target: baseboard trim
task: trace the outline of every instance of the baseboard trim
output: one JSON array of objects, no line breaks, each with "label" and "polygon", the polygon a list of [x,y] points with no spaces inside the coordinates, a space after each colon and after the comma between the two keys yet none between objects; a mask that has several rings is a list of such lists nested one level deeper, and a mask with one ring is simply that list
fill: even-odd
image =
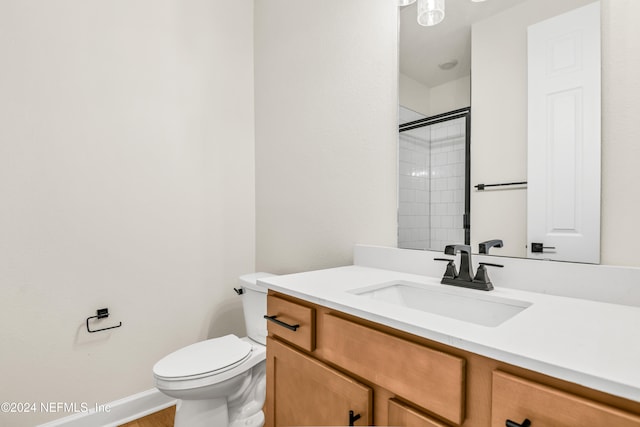
[{"label": "baseboard trim", "polygon": [[104,407],[109,409],[109,411],[101,411],[91,410],[86,413],[76,414],[46,423],[37,427],[85,427],[89,426],[116,427],[131,421],[138,419],[176,404],[176,399],[173,399],[163,394],[155,388],[139,393],[105,404]]}]

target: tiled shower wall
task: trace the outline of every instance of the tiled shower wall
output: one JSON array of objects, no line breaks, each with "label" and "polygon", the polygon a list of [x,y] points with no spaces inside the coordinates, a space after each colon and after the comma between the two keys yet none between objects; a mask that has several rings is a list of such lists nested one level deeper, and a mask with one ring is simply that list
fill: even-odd
[{"label": "tiled shower wall", "polygon": [[399,164],[399,196],[398,219],[398,244],[400,248],[419,249],[427,249],[430,245],[430,192],[429,179],[430,133],[423,128],[400,133]]},{"label": "tiled shower wall", "polygon": [[[398,246],[402,248],[443,250],[445,245],[455,243],[464,243],[463,215],[464,211],[465,177],[465,120],[461,118],[400,133],[399,144],[399,196],[398,219]],[[416,119],[407,112],[401,112],[400,117],[402,123]]]}]

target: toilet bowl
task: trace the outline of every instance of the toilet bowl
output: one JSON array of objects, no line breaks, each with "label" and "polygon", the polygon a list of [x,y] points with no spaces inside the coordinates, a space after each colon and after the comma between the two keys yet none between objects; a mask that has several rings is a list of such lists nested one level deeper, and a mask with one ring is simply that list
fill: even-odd
[{"label": "toilet bowl", "polygon": [[248,336],[241,338],[234,335],[228,335],[196,343],[180,349],[166,356],[154,365],[153,372],[156,387],[164,394],[179,399],[176,409],[174,427],[262,427],[264,423],[264,415],[262,411],[266,394],[266,322],[263,317],[266,312],[266,290],[255,285],[258,278],[272,276],[266,273],[257,273],[240,277],[241,293],[246,327]]}]

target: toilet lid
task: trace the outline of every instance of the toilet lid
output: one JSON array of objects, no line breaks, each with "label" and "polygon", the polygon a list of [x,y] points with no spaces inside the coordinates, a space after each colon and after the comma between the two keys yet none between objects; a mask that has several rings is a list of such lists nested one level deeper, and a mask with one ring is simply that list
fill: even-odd
[{"label": "toilet lid", "polygon": [[187,377],[196,376],[225,369],[243,360],[249,356],[252,347],[248,342],[240,340],[235,334],[199,342],[180,349],[166,356],[155,364],[153,371],[156,376],[167,378]]}]

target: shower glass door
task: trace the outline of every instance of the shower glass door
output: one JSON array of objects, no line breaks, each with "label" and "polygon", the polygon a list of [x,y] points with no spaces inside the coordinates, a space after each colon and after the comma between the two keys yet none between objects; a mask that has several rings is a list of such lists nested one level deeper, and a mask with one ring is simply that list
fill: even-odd
[{"label": "shower glass door", "polygon": [[447,244],[470,244],[469,219],[470,179],[469,175],[470,125],[470,112],[467,108],[431,117],[426,117],[400,106],[399,149],[399,166],[398,247],[403,248],[442,251]]}]

